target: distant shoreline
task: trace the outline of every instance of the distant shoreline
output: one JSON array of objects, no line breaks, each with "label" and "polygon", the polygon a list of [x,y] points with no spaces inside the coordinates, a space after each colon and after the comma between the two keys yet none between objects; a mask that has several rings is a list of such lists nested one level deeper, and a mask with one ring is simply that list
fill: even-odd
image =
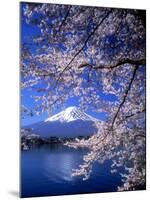
[{"label": "distant shoreline", "polygon": [[32,147],[38,145],[36,146],[41,145],[48,145],[46,144],[53,145],[58,145],[62,144],[63,145],[67,142],[74,142],[76,138],[77,139],[89,139],[89,136],[80,136],[73,138],[63,138],[52,136],[47,138],[43,138],[39,136],[30,134],[28,135],[22,135],[21,138],[21,150],[28,150]]}]

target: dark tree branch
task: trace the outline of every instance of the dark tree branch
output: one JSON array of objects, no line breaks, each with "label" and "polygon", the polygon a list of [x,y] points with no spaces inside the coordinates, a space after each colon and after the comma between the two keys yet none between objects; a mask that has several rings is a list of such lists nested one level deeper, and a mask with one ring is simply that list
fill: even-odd
[{"label": "dark tree branch", "polygon": [[103,22],[109,15],[111,13],[111,9],[101,20],[100,23],[97,24],[93,30],[89,35],[85,41],[83,45],[79,50],[77,53],[76,51],[76,53],[67,65],[62,71],[60,74],[59,79],[58,77],[57,83],[59,81],[62,74],[69,68],[70,68],[71,63],[74,61],[74,60],[81,52],[85,47],[90,38],[94,35],[96,31]]},{"label": "dark tree branch", "polygon": [[131,115],[123,116],[125,117],[121,120],[119,122],[117,125],[121,124],[123,121],[128,120],[128,119],[133,117],[146,111],[145,107],[143,110],[142,108],[142,110],[135,113],[129,114]]},{"label": "dark tree branch", "polygon": [[124,120],[125,120],[132,117],[137,116],[135,115],[140,114],[146,111],[145,107],[143,110],[137,112],[130,115],[125,116]]},{"label": "dark tree branch", "polygon": [[146,61],[145,59],[136,60],[128,59],[129,58],[118,61],[118,63],[108,66],[101,65],[97,66],[94,67],[94,66],[88,63],[85,63],[79,66],[78,68],[91,67],[89,68],[98,69],[112,69],[116,68],[125,64],[138,65],[143,65],[147,62]]},{"label": "dark tree branch", "polygon": [[137,134],[133,137],[136,139],[137,137],[141,137],[146,138],[146,135],[144,134]]},{"label": "dark tree branch", "polygon": [[55,73],[49,72],[45,70],[41,71],[43,70],[36,70],[36,75],[42,77],[49,77],[47,76],[51,77],[55,77],[57,75],[53,74]]},{"label": "dark tree branch", "polygon": [[125,102],[127,97],[132,85],[134,79],[136,74],[136,72],[138,68],[138,66],[134,66],[134,68],[131,80],[130,81],[128,86],[125,91],[122,102],[120,104],[114,117],[112,121],[111,128],[112,131],[113,129],[113,127],[117,117],[119,113],[121,108]]},{"label": "dark tree branch", "polygon": [[54,38],[55,38],[59,31],[60,33],[61,29],[65,23],[68,17],[70,12],[71,6],[69,6],[69,7],[64,18],[63,18],[62,22],[59,27],[57,31],[56,29],[56,32],[54,36]]}]

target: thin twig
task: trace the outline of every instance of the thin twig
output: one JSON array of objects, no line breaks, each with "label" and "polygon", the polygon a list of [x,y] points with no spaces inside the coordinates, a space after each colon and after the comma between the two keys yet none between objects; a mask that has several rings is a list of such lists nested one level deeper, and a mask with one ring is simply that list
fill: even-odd
[{"label": "thin twig", "polygon": [[58,83],[61,77],[66,70],[69,69],[71,64],[74,60],[81,52],[85,47],[90,38],[94,35],[96,31],[103,22],[109,15],[111,13],[111,9],[102,19],[100,22],[100,23],[97,24],[93,30],[88,36],[83,45],[79,50],[80,51],[76,52],[72,59],[71,59],[67,65],[62,71],[60,74],[59,78],[57,79],[57,83]]}]

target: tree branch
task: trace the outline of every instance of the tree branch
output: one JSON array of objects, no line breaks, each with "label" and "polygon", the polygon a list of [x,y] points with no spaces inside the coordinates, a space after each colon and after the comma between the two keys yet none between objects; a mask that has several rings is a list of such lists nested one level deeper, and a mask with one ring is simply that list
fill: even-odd
[{"label": "tree branch", "polygon": [[146,135],[144,134],[137,134],[133,137],[136,139],[137,137],[141,137],[146,138]]},{"label": "tree branch", "polygon": [[108,66],[101,65],[97,66],[94,67],[94,66],[88,63],[85,63],[79,66],[78,68],[91,67],[89,68],[98,69],[112,69],[116,68],[125,64],[138,65],[143,65],[147,62],[146,61],[145,59],[136,60],[128,59],[129,58],[118,61],[118,63]]},{"label": "tree branch", "polygon": [[143,110],[142,108],[142,110],[135,113],[133,113],[124,117],[122,120],[121,119],[117,125],[121,124],[121,123],[129,118],[133,117],[146,111],[145,107]]},{"label": "tree branch", "polygon": [[59,81],[62,74],[69,68],[70,68],[71,63],[74,61],[74,60],[81,52],[85,47],[90,38],[94,35],[96,31],[103,22],[109,15],[111,13],[111,9],[101,20],[100,23],[97,24],[93,30],[89,35],[85,41],[83,45],[79,50],[77,53],[76,51],[76,53],[73,57],[69,62],[65,68],[64,68],[60,74],[59,79],[58,77],[57,83]]},{"label": "tree branch", "polygon": [[54,35],[54,39],[58,33],[58,31],[59,33],[62,27],[65,23],[69,15],[69,14],[71,7],[70,5],[69,7],[64,18],[63,18],[62,22],[59,27],[58,30],[57,29]]},{"label": "tree branch", "polygon": [[131,80],[130,81],[128,86],[125,91],[122,102],[121,102],[115,115],[112,121],[111,130],[113,130],[113,127],[117,117],[119,113],[121,108],[125,102],[127,97],[132,85],[134,79],[136,74],[136,72],[138,68],[138,66],[134,66],[134,68]]}]

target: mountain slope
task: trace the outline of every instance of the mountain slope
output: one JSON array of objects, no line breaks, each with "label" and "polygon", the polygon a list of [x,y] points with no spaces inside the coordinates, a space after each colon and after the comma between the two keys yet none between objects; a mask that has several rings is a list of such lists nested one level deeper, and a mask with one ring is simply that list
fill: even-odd
[{"label": "mountain slope", "polygon": [[50,121],[56,121],[58,120],[62,122],[70,122],[76,120],[94,121],[97,121],[97,119],[93,117],[92,117],[84,112],[81,111],[81,110],[74,106],[75,107],[69,107],[63,111],[45,120],[45,122]]},{"label": "mountain slope", "polygon": [[63,111],[51,117],[46,119],[45,121],[30,125],[31,126],[24,127],[33,130],[30,132],[38,135],[41,137],[50,137],[52,136],[64,138],[72,138],[80,136],[88,136],[92,135],[96,132],[95,123],[98,120],[87,114],[76,107],[69,107]]}]

